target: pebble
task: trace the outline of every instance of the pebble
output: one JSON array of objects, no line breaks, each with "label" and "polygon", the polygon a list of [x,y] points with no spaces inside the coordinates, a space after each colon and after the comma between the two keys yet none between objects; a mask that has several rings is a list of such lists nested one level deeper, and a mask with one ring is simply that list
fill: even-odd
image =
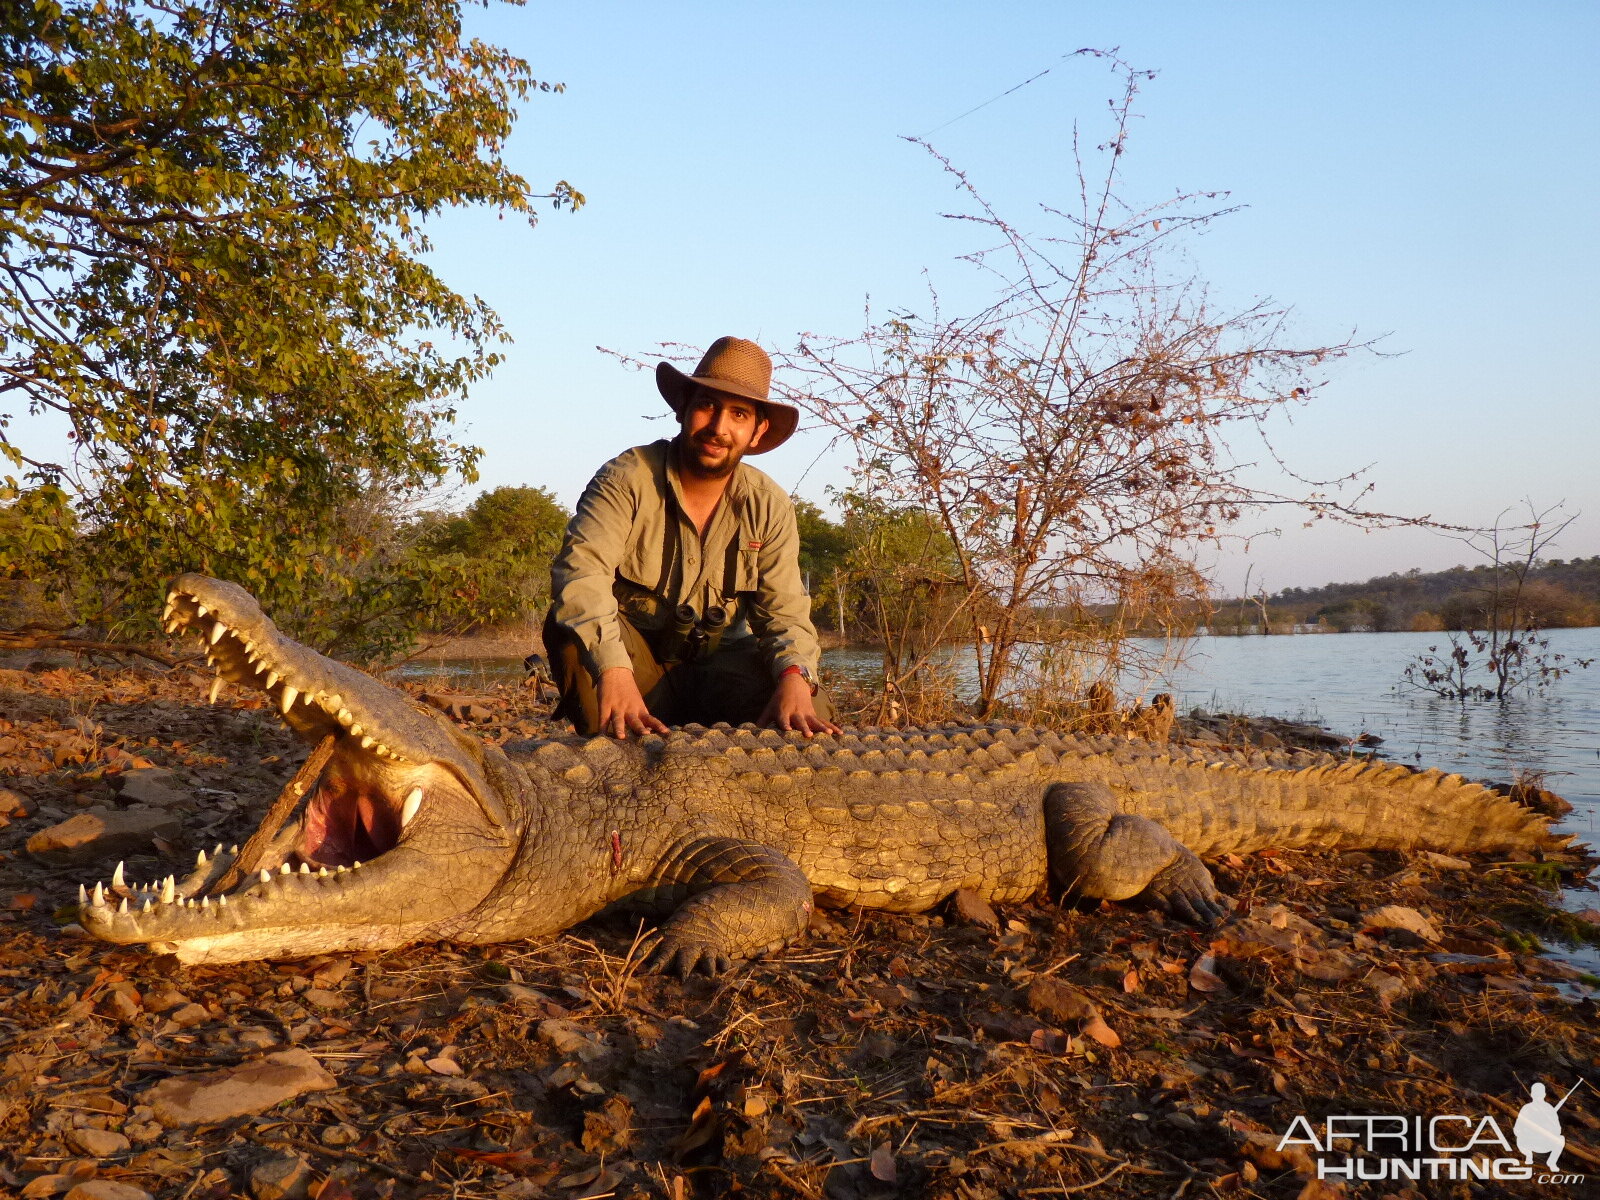
[{"label": "pebble", "polygon": [[1412,933],[1430,943],[1438,943],[1441,939],[1441,934],[1431,922],[1415,909],[1398,905],[1384,905],[1362,913],[1362,923],[1366,928],[1399,929]]},{"label": "pebble", "polygon": [[65,1139],[78,1151],[92,1158],[102,1158],[128,1151],[131,1146],[129,1139],[121,1133],[89,1127],[69,1130]]},{"label": "pebble", "polygon": [[254,1200],[306,1200],[313,1177],[310,1163],[303,1156],[275,1154],[256,1165],[252,1170],[249,1181],[249,1191]]}]

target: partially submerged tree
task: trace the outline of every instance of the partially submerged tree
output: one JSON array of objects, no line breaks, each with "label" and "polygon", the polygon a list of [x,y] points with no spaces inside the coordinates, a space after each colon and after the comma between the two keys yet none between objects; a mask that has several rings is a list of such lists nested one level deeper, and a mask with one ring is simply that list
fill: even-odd
[{"label": "partially submerged tree", "polygon": [[1529,579],[1545,553],[1576,517],[1555,507],[1539,511],[1529,504],[1526,522],[1508,525],[1504,512],[1489,529],[1466,534],[1461,539],[1488,562],[1481,584],[1455,598],[1446,650],[1433,644],[1404,668],[1401,680],[1410,687],[1453,700],[1506,700],[1520,691],[1540,691],[1574,670],[1589,668],[1594,659],[1570,657],[1554,650],[1544,631],[1551,624],[1552,586]]},{"label": "partially submerged tree", "polygon": [[1271,493],[1247,481],[1234,454],[1239,433],[1264,436],[1265,421],[1316,392],[1319,367],[1358,348],[1351,340],[1301,347],[1286,344],[1286,313],[1266,301],[1231,310],[1217,305],[1181,257],[1183,241],[1229,211],[1214,193],[1182,194],[1147,207],[1127,202],[1121,169],[1139,84],[1151,76],[1112,59],[1123,89],[1111,106],[1111,132],[1095,159],[1075,143],[1080,190],[1070,208],[1044,208],[1051,232],[1028,233],[991,207],[964,173],[938,158],[972,207],[953,218],[970,222],[990,240],[964,259],[998,290],[997,298],[970,315],[946,315],[934,295],[926,314],[897,313],[848,338],[805,337],[787,360],[788,395],[850,441],[858,457],[859,486],[875,501],[933,515],[954,548],[959,600],[947,619],[976,652],[980,715],[1017,693],[1016,671],[1047,690],[1079,685],[1116,667],[1133,649],[1121,636],[1205,585],[1196,554],[1253,508],[1293,501],[1319,514],[1361,516],[1336,482],[1295,479],[1293,495]]},{"label": "partially submerged tree", "polygon": [[[3,489],[22,525],[0,547],[0,569],[35,572],[62,564],[61,509],[74,505],[94,546],[83,565],[97,585],[140,590],[138,612],[173,571],[193,567],[242,582],[315,642],[330,630],[319,618],[356,587],[383,586],[354,568],[364,549],[346,537],[337,515],[374,480],[407,490],[430,486],[454,470],[470,479],[478,451],[452,443],[445,432],[464,387],[494,365],[501,327],[484,303],[455,294],[424,261],[423,220],[449,206],[482,204],[533,216],[529,186],[499,160],[517,97],[561,86],[535,81],[523,61],[461,34],[458,0],[217,0],[179,5],[127,0],[29,0],[0,12],[0,398],[65,420],[74,451],[65,459],[24,448],[0,429],[0,449],[10,466]],[[561,182],[547,198],[576,208],[583,197]]]}]

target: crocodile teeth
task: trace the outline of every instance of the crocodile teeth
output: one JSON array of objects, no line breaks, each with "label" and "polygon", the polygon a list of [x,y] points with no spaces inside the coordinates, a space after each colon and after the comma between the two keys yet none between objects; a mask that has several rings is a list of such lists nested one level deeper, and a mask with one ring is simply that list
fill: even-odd
[{"label": "crocodile teeth", "polygon": [[401,816],[402,830],[415,818],[420,809],[423,796],[423,789],[417,786],[409,792],[405,799]]},{"label": "crocodile teeth", "polygon": [[163,904],[169,904],[173,902],[176,896],[175,878],[170,875],[163,880],[160,899]]},{"label": "crocodile teeth", "polygon": [[141,913],[149,913],[152,909],[153,905],[151,900],[147,899],[142,902]]},{"label": "crocodile teeth", "polygon": [[105,892],[102,884],[97,881],[92,897],[93,904],[97,907],[102,907],[105,903]]},{"label": "crocodile teeth", "polygon": [[318,878],[325,878],[331,874],[324,865],[318,869],[317,874]]},{"label": "crocodile teeth", "polygon": [[265,687],[268,691],[276,684],[281,677],[276,670],[268,669]]},{"label": "crocodile teeth", "polygon": [[287,714],[300,694],[298,689],[286,683],[281,690],[280,699],[280,708],[283,713]]},{"label": "crocodile teeth", "polygon": [[164,622],[172,616],[176,603],[177,598],[175,593],[169,593],[165,600],[162,612],[162,619]]},{"label": "crocodile teeth", "polygon": [[114,871],[112,878],[112,883],[113,889],[126,889],[126,884],[124,870],[124,862],[119,861]]},{"label": "crocodile teeth", "polygon": [[210,896],[202,896],[200,903],[200,907],[203,909],[210,909]]},{"label": "crocodile teeth", "polygon": [[351,729],[354,725],[354,715],[346,708],[340,707],[335,715],[339,723]]},{"label": "crocodile teeth", "polygon": [[120,902],[117,910],[119,914],[126,915],[129,911],[128,899],[124,896]]},{"label": "crocodile teeth", "polygon": [[227,632],[227,626],[219,620],[214,622],[209,637],[210,644],[215,645]]},{"label": "crocodile teeth", "polygon": [[349,727],[350,736],[361,737],[364,732],[363,726],[359,723],[352,720]]},{"label": "crocodile teeth", "polygon": [[271,881],[272,876],[269,870],[263,868],[259,871],[258,878],[259,882],[265,884]]},{"label": "crocodile teeth", "polygon": [[163,626],[166,632],[174,635],[180,632],[183,627],[183,621],[179,616],[174,616],[169,619],[163,621]]},{"label": "crocodile teeth", "polygon": [[375,739],[368,735],[363,734],[360,738],[360,744],[363,749],[370,749],[374,747],[375,743]]},{"label": "crocodile teeth", "polygon": [[220,672],[214,679],[211,685],[208,696],[208,703],[214,705],[219,697],[225,681]]},{"label": "crocodile teeth", "polygon": [[89,895],[87,891],[86,886],[80,883],[78,891],[79,893],[79,902],[80,906],[88,905],[89,900]]},{"label": "crocodile teeth", "polygon": [[283,875],[288,875],[292,873],[292,868],[289,863],[286,861],[281,864],[279,873]]},{"label": "crocodile teeth", "polygon": [[197,601],[196,603],[197,615],[200,617],[207,616],[209,611],[205,605]]},{"label": "crocodile teeth", "polygon": [[196,868],[203,868],[207,866],[208,858],[205,850],[202,848],[197,851]]},{"label": "crocodile teeth", "polygon": [[311,872],[309,866],[306,862],[301,862],[298,873],[302,875],[309,875]]},{"label": "crocodile teeth", "polygon": [[228,906],[228,898],[226,894],[218,895],[217,901],[219,907],[224,908]]}]

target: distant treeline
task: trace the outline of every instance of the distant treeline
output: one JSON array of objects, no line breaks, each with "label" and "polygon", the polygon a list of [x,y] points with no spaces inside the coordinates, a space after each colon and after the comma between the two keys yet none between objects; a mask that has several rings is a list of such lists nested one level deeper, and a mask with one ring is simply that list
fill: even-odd
[{"label": "distant treeline", "polygon": [[1209,625],[1214,632],[1258,631],[1289,632],[1296,626],[1316,625],[1338,631],[1462,630],[1486,628],[1498,602],[1502,625],[1508,624],[1513,603],[1519,619],[1541,628],[1600,625],[1600,557],[1539,560],[1518,584],[1507,567],[1486,564],[1429,572],[1414,569],[1354,583],[1331,583],[1318,588],[1288,588],[1266,597],[1245,597],[1215,602]]}]

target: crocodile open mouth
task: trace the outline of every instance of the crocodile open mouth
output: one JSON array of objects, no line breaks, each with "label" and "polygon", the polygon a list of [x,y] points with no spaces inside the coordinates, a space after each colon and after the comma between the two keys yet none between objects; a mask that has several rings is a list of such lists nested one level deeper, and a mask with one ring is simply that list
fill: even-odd
[{"label": "crocodile open mouth", "polygon": [[286,861],[293,867],[349,866],[374,859],[391,850],[420,811],[427,790],[416,777],[419,767],[386,744],[381,714],[363,711],[362,699],[333,690],[309,665],[300,646],[292,663],[288,654],[276,655],[281,637],[273,627],[257,639],[246,626],[231,627],[198,597],[176,587],[167,596],[162,620],[169,633],[198,632],[204,640],[207,659],[217,672],[210,696],[214,702],[225,682],[266,694],[291,729],[313,745],[332,737],[334,753],[309,794],[294,845],[282,847],[265,866],[276,868]]},{"label": "crocodile open mouth", "polygon": [[474,831],[483,846],[499,844],[504,817],[474,778],[475,768],[439,715],[356,669],[324,657],[281,634],[248,593],[231,584],[187,574],[173,584],[162,616],[168,633],[198,633],[217,676],[209,693],[213,703],[227,683],[265,694],[288,727],[314,748],[311,758],[246,847],[199,852],[193,873],[144,884],[129,882],[120,863],[110,883],[81,889],[81,920],[87,930],[109,941],[171,943],[192,961],[222,961],[241,956],[218,944],[238,941],[246,927],[262,924],[305,926],[394,920],[393,900],[383,901],[384,894],[405,893],[412,909],[427,908],[405,882],[416,865],[395,854],[425,828]]}]

